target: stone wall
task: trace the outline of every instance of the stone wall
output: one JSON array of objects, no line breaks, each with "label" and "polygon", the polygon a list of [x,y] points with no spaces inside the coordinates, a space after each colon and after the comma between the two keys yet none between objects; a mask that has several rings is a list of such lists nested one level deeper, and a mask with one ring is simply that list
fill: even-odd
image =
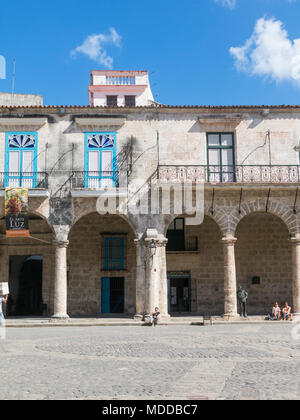
[{"label": "stone wall", "polygon": [[[289,242],[289,236],[287,228],[278,217],[268,214],[258,214],[247,215],[240,223],[237,230],[236,254],[237,284],[241,285],[247,289],[249,293],[249,299],[248,310],[250,315],[263,314],[269,314],[276,300],[281,307],[286,300],[291,304],[292,302],[292,263],[291,246]],[[255,276],[261,277],[261,285],[252,285],[252,278]]]},{"label": "stone wall", "polygon": [[45,242],[29,238],[12,238],[6,239],[4,235],[5,233],[5,227],[4,220],[1,220],[0,225],[1,238],[0,243],[0,257],[1,261],[0,268],[0,282],[9,282],[9,269],[10,265],[9,261],[11,256],[43,256],[43,276],[42,289],[43,303],[47,306],[46,313],[50,315],[53,310],[53,285],[54,269],[52,240],[53,236],[49,225],[43,220],[34,219],[36,220],[29,220],[30,235]]},{"label": "stone wall", "polygon": [[13,94],[4,92],[0,92],[0,106],[42,106],[43,104],[43,96],[41,95],[15,94]]},{"label": "stone wall", "polygon": [[191,311],[202,315],[207,314],[222,315],[224,308],[224,294],[223,290],[224,284],[224,277],[223,248],[221,242],[221,235],[220,230],[216,223],[209,217],[205,217],[204,223],[200,226],[186,226],[186,234],[187,238],[197,236],[198,240],[198,252],[193,252],[177,253],[167,252],[167,272],[182,271],[186,271],[190,273],[191,279]]},{"label": "stone wall", "polygon": [[[88,315],[99,316],[101,313],[101,277],[125,277],[125,312],[133,315],[135,312],[135,277],[136,263],[134,239],[134,235],[130,227],[126,221],[117,216],[101,216],[95,212],[84,217],[77,222],[72,229],[69,236],[68,259],[70,266],[68,285],[68,311],[70,315]],[[104,239],[103,234],[108,234],[109,237],[116,235],[125,238],[125,271],[104,271]]]}]

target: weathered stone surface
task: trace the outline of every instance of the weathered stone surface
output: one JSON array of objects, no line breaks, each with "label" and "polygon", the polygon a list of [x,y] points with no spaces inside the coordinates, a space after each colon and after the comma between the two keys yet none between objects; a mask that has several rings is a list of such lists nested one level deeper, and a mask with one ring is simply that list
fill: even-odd
[{"label": "weathered stone surface", "polygon": [[[7,340],[0,340],[0,346],[2,362],[5,367],[5,378],[0,384],[1,399],[77,399],[148,399],[162,399],[185,400],[189,399],[268,400],[300,400],[299,366],[300,350],[298,341],[294,340],[291,335],[293,324],[271,324],[259,326],[241,325],[226,325],[210,327],[195,327],[179,326],[148,328],[142,327],[42,328],[7,329]],[[278,348],[279,342],[284,351]],[[273,386],[277,382],[281,386]]]}]

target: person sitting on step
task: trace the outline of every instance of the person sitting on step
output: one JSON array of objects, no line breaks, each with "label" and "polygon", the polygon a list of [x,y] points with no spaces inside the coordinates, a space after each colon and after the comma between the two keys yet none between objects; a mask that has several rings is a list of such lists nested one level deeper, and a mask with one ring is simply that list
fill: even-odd
[{"label": "person sitting on step", "polygon": [[278,302],[275,302],[274,306],[272,310],[272,316],[273,320],[279,320],[281,317],[281,310],[279,306]]},{"label": "person sitting on step", "polygon": [[285,302],[285,304],[283,308],[282,309],[282,319],[285,320],[292,320],[293,318],[291,311],[291,307],[289,306],[288,302]]},{"label": "person sitting on step", "polygon": [[152,325],[155,326],[157,325],[159,320],[160,316],[159,308],[157,307],[156,306],[155,311],[152,315],[153,321]]}]

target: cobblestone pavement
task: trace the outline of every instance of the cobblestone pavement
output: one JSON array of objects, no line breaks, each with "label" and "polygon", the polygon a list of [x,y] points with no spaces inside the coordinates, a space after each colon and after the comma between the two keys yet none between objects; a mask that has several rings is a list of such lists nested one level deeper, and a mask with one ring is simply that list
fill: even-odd
[{"label": "cobblestone pavement", "polygon": [[292,338],[293,324],[273,324],[268,325],[223,325],[210,327],[188,326],[129,327],[45,328],[14,328],[6,329],[6,339],[0,339],[1,362],[0,369],[0,399],[196,399],[300,399],[300,341]]}]

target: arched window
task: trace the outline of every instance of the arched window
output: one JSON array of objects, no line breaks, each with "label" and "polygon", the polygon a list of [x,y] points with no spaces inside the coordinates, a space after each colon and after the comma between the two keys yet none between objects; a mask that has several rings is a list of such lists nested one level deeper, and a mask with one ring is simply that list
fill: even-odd
[{"label": "arched window", "polygon": [[5,179],[5,186],[32,188],[36,187],[37,181],[37,133],[9,132],[6,135],[6,155],[5,170],[6,174]]},{"label": "arched window", "polygon": [[85,181],[85,188],[97,188],[114,187],[117,183],[116,160],[116,133],[85,133],[86,141],[85,174],[86,172]]}]

